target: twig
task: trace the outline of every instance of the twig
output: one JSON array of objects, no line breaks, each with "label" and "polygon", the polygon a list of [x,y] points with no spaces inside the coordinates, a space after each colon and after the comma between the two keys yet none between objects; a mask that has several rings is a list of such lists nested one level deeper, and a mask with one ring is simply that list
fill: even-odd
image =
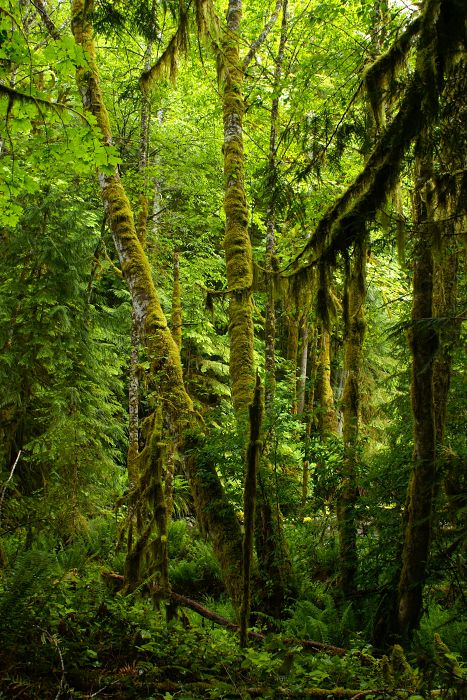
[{"label": "twig", "polygon": [[46,639],[54,645],[57,651],[59,656],[62,673],[58,690],[54,700],[58,700],[66,686],[66,674],[62,651],[58,643],[56,636],[49,633],[47,629],[42,628],[38,627],[38,628],[43,634]]},{"label": "twig", "polygon": [[96,696],[102,692],[106,689],[115,684],[120,682],[120,680],[119,679],[110,683],[91,694],[86,697],[91,698],[92,698]]},{"label": "twig", "polygon": [[3,503],[7,487],[9,483],[13,477],[14,473],[22,452],[22,450],[19,450],[18,454],[12,467],[8,478],[3,487],[0,499],[0,524],[1,522],[1,518]]}]

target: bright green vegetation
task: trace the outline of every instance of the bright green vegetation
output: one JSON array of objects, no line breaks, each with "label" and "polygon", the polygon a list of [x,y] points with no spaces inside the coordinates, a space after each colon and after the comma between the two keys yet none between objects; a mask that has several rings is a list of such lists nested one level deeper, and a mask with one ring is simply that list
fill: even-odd
[{"label": "bright green vegetation", "polygon": [[467,75],[464,1],[425,0],[417,5],[393,0],[181,0],[2,0],[0,18],[0,698],[143,698],[161,700],[282,698],[456,699],[466,697],[465,474],[465,281]]}]

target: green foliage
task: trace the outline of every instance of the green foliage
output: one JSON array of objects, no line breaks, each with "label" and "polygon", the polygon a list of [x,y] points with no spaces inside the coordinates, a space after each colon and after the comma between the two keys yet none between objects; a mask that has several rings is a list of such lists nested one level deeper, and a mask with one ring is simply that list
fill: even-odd
[{"label": "green foliage", "polygon": [[[122,572],[124,551],[114,551],[120,516],[114,509],[126,487],[127,374],[130,326],[130,293],[122,280],[101,203],[95,170],[111,176],[117,164],[135,210],[143,192],[149,203],[146,249],[166,317],[170,319],[174,252],[180,256],[182,311],[182,358],[186,383],[206,437],[198,464],[214,466],[241,525],[244,435],[240,435],[230,401],[228,302],[223,245],[222,113],[210,47],[193,41],[175,87],[160,82],[146,103],[137,85],[151,41],[153,58],[160,56],[187,5],[178,2],[96,0],[93,18],[103,96],[110,114],[115,143],[103,145],[94,117],[84,118],[74,75],[88,60],[70,35],[67,4],[53,0],[45,4],[61,36],[52,40],[32,3],[9,0],[0,7],[0,579],[0,686],[2,697],[155,697],[307,697],[316,686],[331,696],[335,685],[396,698],[461,697],[465,689],[461,656],[465,654],[464,571],[465,499],[462,352],[455,346],[445,441],[439,455],[433,534],[421,625],[410,649],[389,651],[386,660],[362,663],[358,654],[309,654],[299,643],[285,644],[283,635],[360,648],[377,636],[374,630],[394,612],[407,490],[413,447],[406,331],[409,327],[411,266],[397,266],[395,249],[402,222],[411,234],[412,153],[404,160],[397,192],[378,191],[379,213],[370,201],[349,197],[358,210],[350,234],[363,230],[361,213],[371,211],[364,359],[360,380],[361,420],[357,457],[358,503],[356,507],[358,568],[352,600],[338,598],[339,553],[334,507],[342,482],[342,437],[324,440],[317,434],[312,372],[308,371],[309,406],[302,417],[291,415],[296,369],[287,357],[287,312],[292,302],[275,278],[277,392],[265,426],[262,483],[287,537],[298,593],[279,622],[258,612],[257,624],[281,625],[281,635],[239,652],[234,635],[188,613],[188,630],[153,610],[144,587],[125,598],[104,586],[100,566]],[[312,3],[290,0],[283,74],[274,82],[280,28],[276,22],[244,74],[245,144],[249,231],[258,271],[263,267],[266,222],[273,197],[277,269],[284,270],[304,246],[314,246],[312,232],[360,171],[377,136],[368,105],[359,94],[364,71],[380,50],[391,49],[415,10],[414,4],[333,0]],[[171,585],[175,591],[200,599],[226,617],[233,615],[211,544],[200,536],[181,453],[174,482],[174,517],[168,537]],[[378,107],[384,92],[387,123],[392,124],[414,70],[413,49],[371,99]],[[326,270],[338,302],[332,330],[332,379],[337,415],[341,410],[343,324],[339,318],[344,273]],[[268,18],[268,2],[244,2],[242,49],[256,39]],[[266,300],[264,280],[254,292],[255,363],[263,373]],[[437,120],[434,188],[456,169],[442,152],[448,135]],[[440,2],[441,37],[456,38],[457,1]],[[158,399],[147,394],[149,361],[140,353],[141,417]],[[148,163],[141,168],[142,106],[149,109]],[[270,164],[272,99],[279,100],[274,168]],[[459,206],[444,224],[455,247],[463,213]],[[420,322],[441,331],[463,317],[460,308],[448,318]],[[304,508],[301,503],[303,459],[311,470]],[[298,305],[296,310],[314,331],[315,311]],[[458,119],[447,85],[442,110]],[[314,296],[309,277],[300,292],[309,304]],[[452,94],[463,94],[460,62]],[[440,85],[445,78],[443,61],[435,60]],[[407,262],[413,264],[412,235],[407,240]],[[448,200],[460,183],[440,188]],[[226,3],[215,3],[222,24]],[[462,297],[464,271],[458,274]]]},{"label": "green foliage", "polygon": [[[190,548],[186,547],[183,558],[178,558],[183,551],[183,544],[172,560],[169,568],[170,580],[175,591],[190,597],[199,598],[205,595],[217,596],[224,591],[219,563],[217,561],[213,552],[212,545],[206,542],[192,539]],[[170,532],[169,537],[169,544],[172,538]]]},{"label": "green foliage", "polygon": [[355,620],[351,610],[352,606],[349,602],[342,612],[338,610],[332,596],[316,584],[313,590],[307,594],[317,602],[310,600],[299,600],[293,610],[293,614],[286,624],[286,633],[299,639],[310,639],[320,642],[340,645],[347,644],[351,635],[355,628]]}]

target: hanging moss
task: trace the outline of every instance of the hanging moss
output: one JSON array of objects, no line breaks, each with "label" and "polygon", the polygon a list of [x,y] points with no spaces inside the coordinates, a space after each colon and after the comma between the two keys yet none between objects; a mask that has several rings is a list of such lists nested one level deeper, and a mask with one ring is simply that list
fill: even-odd
[{"label": "hanging moss", "polygon": [[421,19],[417,18],[409,24],[399,38],[393,42],[389,50],[379,56],[365,71],[363,77],[363,85],[369,98],[377,128],[384,126],[384,118],[385,106],[391,103],[391,94],[397,73],[405,66],[407,55],[421,27]]},{"label": "hanging moss", "polygon": [[187,10],[181,9],[176,30],[165,49],[154,65],[143,73],[140,79],[140,83],[143,93],[147,94],[157,81],[166,78],[175,81],[177,74],[179,57],[187,52],[189,39],[188,32],[189,27]]},{"label": "hanging moss", "polygon": [[[440,38],[450,3],[446,0],[426,0],[421,18],[415,70],[403,97],[397,114],[383,132],[361,173],[319,222],[309,242],[288,268],[297,270],[301,267],[316,264],[317,259],[324,258],[332,265],[338,253],[348,248],[361,234],[363,224],[370,219],[381,206],[397,181],[405,153],[422,129],[431,125],[438,115],[438,100],[444,79],[442,68],[446,64],[448,49]],[[454,38],[457,45],[461,40],[458,30]],[[458,46],[453,46],[450,53],[455,54]]]}]

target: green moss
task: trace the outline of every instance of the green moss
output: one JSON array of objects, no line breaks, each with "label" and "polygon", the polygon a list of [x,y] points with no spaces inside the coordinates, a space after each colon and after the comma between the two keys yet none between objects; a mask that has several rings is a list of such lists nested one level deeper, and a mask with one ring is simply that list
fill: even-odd
[{"label": "green moss", "polygon": [[178,70],[178,62],[180,55],[185,54],[188,46],[188,13],[181,10],[178,20],[177,28],[164,51],[153,66],[148,70],[143,73],[140,79],[140,85],[143,92],[147,94],[156,82],[165,78],[175,82]]},{"label": "green moss", "polygon": [[71,26],[76,43],[82,47],[86,53],[88,65],[77,68],[77,83],[83,98],[84,107],[93,114],[101,131],[104,143],[109,143],[111,139],[111,133],[109,117],[103,99],[96,62],[96,57],[92,24],[90,20],[94,5],[93,0],[73,0],[71,8]]}]

